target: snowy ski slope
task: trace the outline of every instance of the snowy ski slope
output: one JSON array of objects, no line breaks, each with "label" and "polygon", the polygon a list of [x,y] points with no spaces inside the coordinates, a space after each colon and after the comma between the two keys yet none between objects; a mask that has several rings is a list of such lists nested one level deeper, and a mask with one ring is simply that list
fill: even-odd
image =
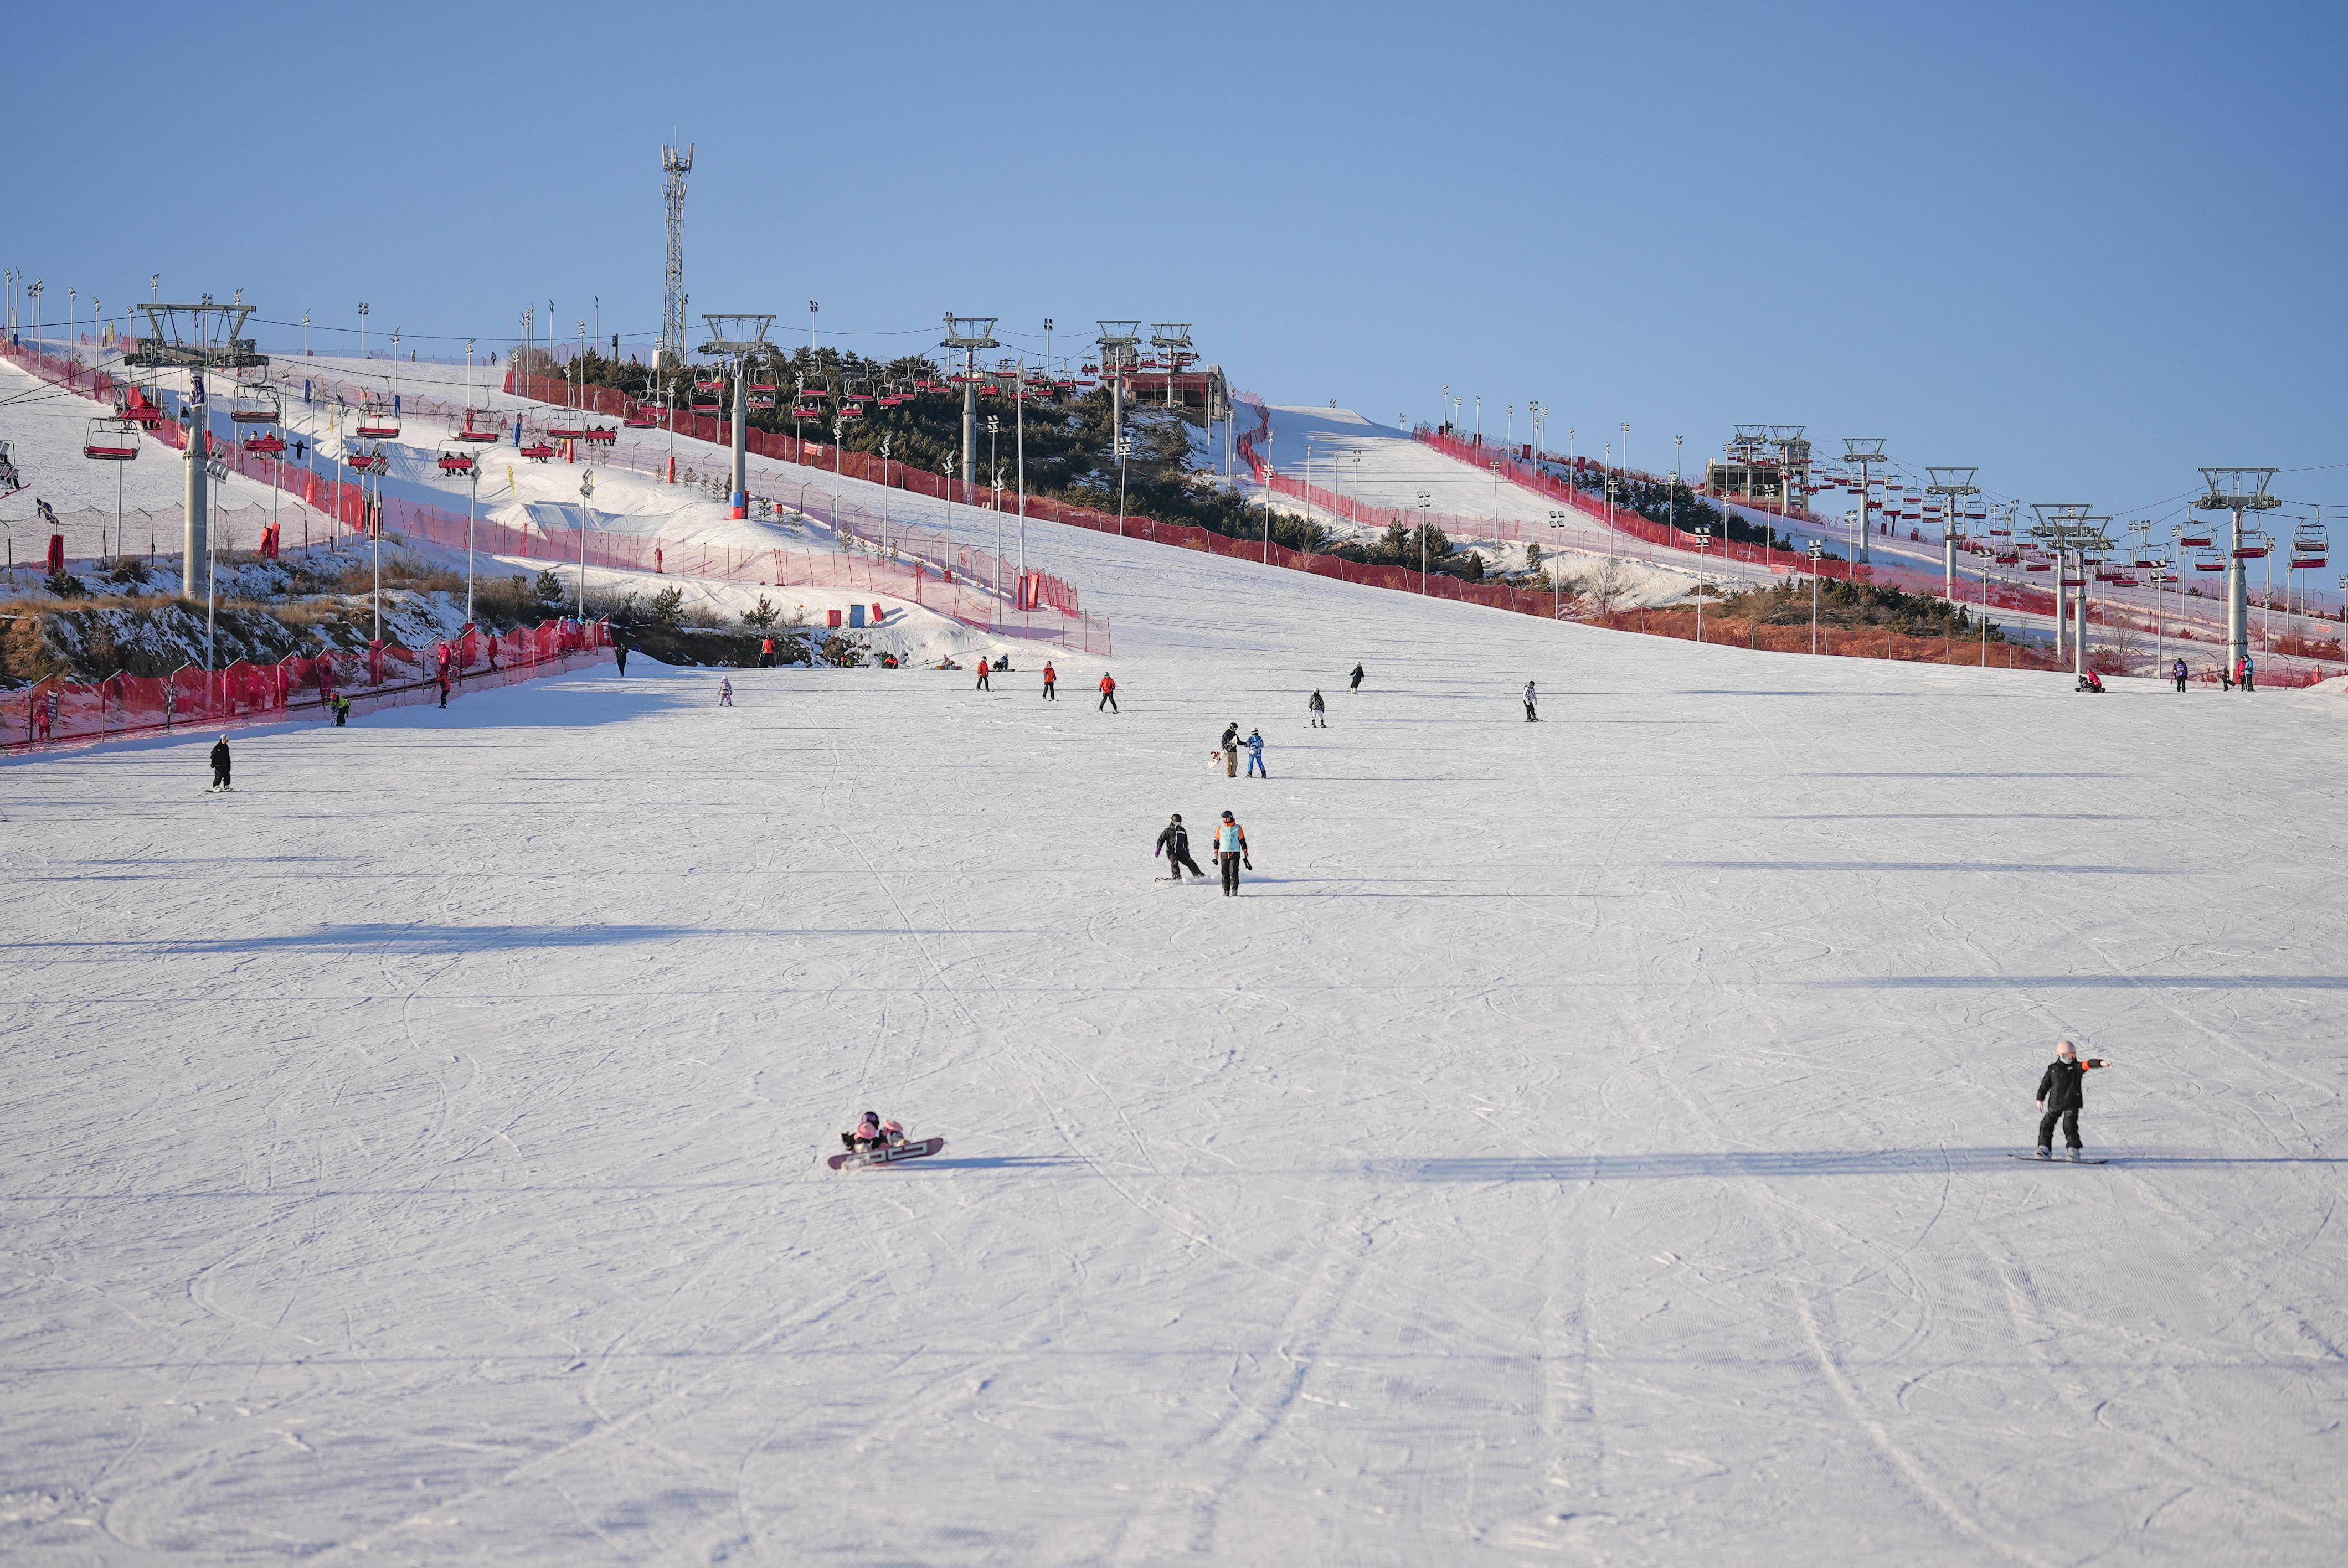
[{"label": "snowy ski slope", "polygon": [[[0,1557],[13,1563],[2328,1563],[2344,1538],[2343,1231],[2343,702],[2335,693],[2069,695],[2062,677],[1763,655],[1545,622],[1056,529],[1048,548],[1118,630],[1121,715],[1094,711],[1095,662],[1061,658],[1064,701],[1042,703],[1027,660],[990,695],[936,671],[736,671],[729,712],[709,671],[573,677],[330,728],[240,733],[234,795],[201,793],[203,737],[0,765],[6,1277],[0,1346]],[[2085,1128],[2105,1168],[2024,1166],[2039,1070],[2061,1033],[2119,1065],[2089,1080]],[[1255,847],[1243,898],[1150,884],[1150,839],[1176,809],[1200,833],[1229,804]],[[833,1175],[819,1162],[866,1107],[951,1140],[942,1155],[898,1170]],[[1226,781],[1204,754],[1227,719],[1264,729],[1272,781]]]}]

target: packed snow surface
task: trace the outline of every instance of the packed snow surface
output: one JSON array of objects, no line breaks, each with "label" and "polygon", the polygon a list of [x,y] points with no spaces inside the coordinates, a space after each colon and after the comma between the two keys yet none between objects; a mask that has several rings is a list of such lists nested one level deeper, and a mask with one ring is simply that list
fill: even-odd
[{"label": "packed snow surface", "polygon": [[[1756,654],[1550,623],[1058,529],[1049,543],[1117,627],[1120,714],[1096,711],[1097,662],[1062,657],[1056,704],[1026,659],[987,694],[964,672],[792,670],[675,672],[642,663],[322,727],[238,733],[235,794],[205,794],[202,735],[0,766],[5,1235],[0,1352],[0,1557],[14,1563],[2325,1563],[2348,1536],[2343,1153],[2342,798],[2348,705],[2334,693],[2071,695],[2063,677]],[[2105,1167],[2024,1165],[2041,1068],[2060,1035],[2118,1064],[2088,1079],[2085,1132]],[[1179,810],[1199,852],[1227,806],[1253,846],[1243,897],[1152,883],[1151,838]],[[834,1174],[821,1162],[864,1108],[949,1144],[906,1168]],[[1206,754],[1227,720],[1264,731],[1271,781],[1227,780]]]}]

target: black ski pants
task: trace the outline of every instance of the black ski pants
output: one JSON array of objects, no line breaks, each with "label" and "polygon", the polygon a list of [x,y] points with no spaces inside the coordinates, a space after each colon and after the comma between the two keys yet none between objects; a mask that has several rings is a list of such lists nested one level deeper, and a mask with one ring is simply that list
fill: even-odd
[{"label": "black ski pants", "polygon": [[216,765],[213,769],[213,788],[224,788],[231,786],[231,764],[223,764]]},{"label": "black ski pants", "polygon": [[990,673],[983,673],[978,676],[976,682],[976,689],[991,691]]},{"label": "black ski pants", "polygon": [[1100,702],[1097,706],[1097,712],[1106,709],[1112,712],[1118,712],[1115,691],[1103,692]]},{"label": "black ski pants", "polygon": [[1235,851],[1219,854],[1222,889],[1227,896],[1235,896],[1239,886],[1241,856]]},{"label": "black ski pants", "polygon": [[1046,682],[1043,687],[1043,696],[1045,700],[1056,701],[1056,682]]},{"label": "black ski pants", "polygon": [[2179,675],[2175,678],[2176,692],[2182,693],[2187,691],[2187,677]]},{"label": "black ski pants", "polygon": [[1177,877],[1186,868],[1192,876],[1203,878],[1205,873],[1185,851],[1171,857],[1169,869]]},{"label": "black ski pants", "polygon": [[2077,1149],[2082,1147],[2078,1126],[2079,1109],[2075,1107],[2063,1111],[2047,1110],[2041,1117],[2037,1143],[2039,1148],[2051,1148],[2053,1137],[2058,1120],[2061,1123],[2066,1148]]}]

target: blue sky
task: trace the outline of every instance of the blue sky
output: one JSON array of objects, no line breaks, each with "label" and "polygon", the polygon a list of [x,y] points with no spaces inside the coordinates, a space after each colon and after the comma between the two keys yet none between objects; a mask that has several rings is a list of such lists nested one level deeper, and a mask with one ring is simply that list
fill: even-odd
[{"label": "blue sky", "polygon": [[1339,402],[1382,419],[1435,416],[1442,385],[1483,401],[1488,430],[1538,397],[1589,446],[1630,423],[1632,460],[1660,467],[1683,433],[1692,468],[1740,419],[1807,423],[1814,436],[1879,436],[1910,463],[1974,463],[1995,493],[2138,509],[2192,488],[2199,462],[2278,463],[2282,494],[2348,507],[2342,397],[2343,11],[2312,6],[752,5],[55,7],[11,20],[4,262],[46,279],[52,313],[70,285],[118,303],[160,270],[167,295],[244,289],[264,315],[349,328],[366,298],[373,331],[510,341],[521,306],[551,299],[567,332],[600,294],[604,330],[652,333],[661,314],[660,144],[695,142],[685,256],[695,310],[775,309],[794,333],[818,298],[826,334],[877,353],[928,344],[942,310],[1000,315],[1005,333],[1119,315],[1189,321],[1206,354],[1272,401]]}]

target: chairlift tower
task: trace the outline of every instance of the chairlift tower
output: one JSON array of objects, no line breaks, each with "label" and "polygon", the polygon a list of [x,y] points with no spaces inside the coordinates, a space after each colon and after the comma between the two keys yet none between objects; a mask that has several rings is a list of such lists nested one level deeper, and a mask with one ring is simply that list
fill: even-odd
[{"label": "chairlift tower", "polygon": [[1927,466],[1927,492],[1943,497],[1944,515],[1944,597],[1952,605],[1955,602],[1953,587],[1956,531],[1954,526],[1957,510],[1962,498],[1981,493],[1979,487],[1972,482],[1978,467],[1969,466]]},{"label": "chairlift tower", "polygon": [[1189,330],[1190,323],[1156,323],[1151,324],[1150,345],[1158,351],[1166,373],[1164,405],[1169,408],[1175,405],[1175,376],[1181,360],[1189,356],[1192,344]]},{"label": "chairlift tower", "polygon": [[730,363],[733,395],[731,434],[731,483],[729,494],[729,518],[741,521],[748,517],[747,486],[747,383],[750,363],[767,350],[766,336],[774,318],[773,313],[705,313],[703,318],[711,333],[702,351]]},{"label": "chairlift tower", "polygon": [[1129,449],[1122,427],[1125,378],[1136,357],[1140,323],[1138,320],[1100,320],[1097,343],[1100,350],[1102,373],[1111,380],[1113,398],[1113,451],[1121,460]]},{"label": "chairlift tower", "polygon": [[965,360],[961,379],[963,390],[963,442],[960,467],[964,486],[964,505],[972,504],[975,470],[975,399],[979,375],[975,361],[978,352],[1001,346],[992,333],[998,318],[959,317],[949,312],[944,314],[945,333],[940,346],[962,352]]},{"label": "chairlift tower", "polygon": [[1870,467],[1876,465],[1888,465],[1883,438],[1846,438],[1844,462],[1859,466],[1860,477],[1859,490],[1860,505],[1859,510],[1859,536],[1856,564],[1867,564],[1870,561],[1869,542],[1873,528],[1869,517],[1870,499]]},{"label": "chairlift tower", "polygon": [[256,307],[243,303],[220,304],[207,298],[195,304],[150,303],[138,308],[149,317],[148,335],[137,337],[123,360],[126,365],[188,370],[191,376],[188,407],[191,415],[184,456],[182,600],[197,599],[197,563],[205,562],[205,597],[211,590],[208,477],[210,466],[209,415],[202,377],[204,370],[229,372],[266,366],[268,362],[244,333],[245,323]]},{"label": "chairlift tower", "polygon": [[684,364],[686,334],[682,243],[684,211],[688,176],[693,167],[695,144],[690,144],[682,153],[664,144],[663,149],[664,191],[665,212],[665,257],[664,323],[660,344],[655,356],[655,370],[674,370]]},{"label": "chairlift tower", "polygon": [[2247,605],[2247,566],[2244,555],[2244,513],[2271,510],[2281,503],[2268,492],[2277,470],[2272,467],[2234,466],[2205,466],[2200,469],[2209,492],[2193,506],[2195,510],[2225,511],[2230,514],[2227,572],[2227,622],[2229,672],[2237,671],[2249,651]]},{"label": "chairlift tower", "polygon": [[2026,531],[2054,555],[2054,655],[2059,661],[2065,655],[2068,638],[2068,600],[2066,586],[2071,552],[2078,547],[2082,533],[2089,528],[2090,506],[2085,503],[2030,503],[2039,521]]},{"label": "chairlift tower", "polygon": [[1808,476],[1811,466],[1811,445],[1806,437],[1806,425],[1773,425],[1768,427],[1768,443],[1776,449],[1779,464],[1779,495],[1781,518],[1789,516],[1796,504],[1792,491],[1797,482],[1803,493],[1801,503],[1806,508],[1809,494]]}]

